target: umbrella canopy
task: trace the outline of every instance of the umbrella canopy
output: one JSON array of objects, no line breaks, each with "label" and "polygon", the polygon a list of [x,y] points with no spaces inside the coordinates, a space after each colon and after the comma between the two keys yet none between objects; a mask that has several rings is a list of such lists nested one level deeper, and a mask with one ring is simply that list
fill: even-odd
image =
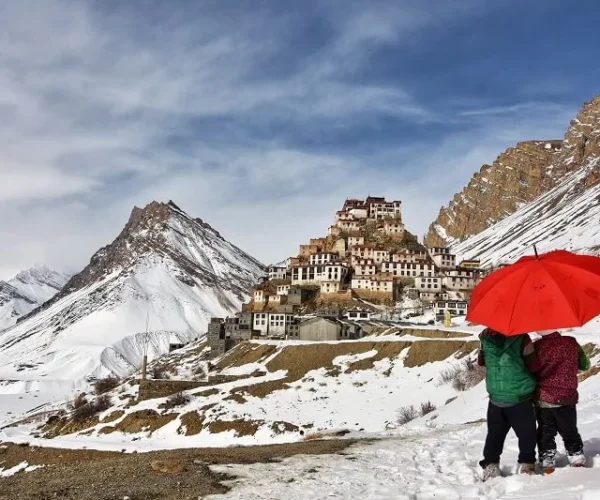
[{"label": "umbrella canopy", "polygon": [[490,274],[473,291],[466,319],[472,322],[487,326],[506,335],[514,335],[536,331],[581,326],[600,314],[600,258],[587,255],[578,255],[567,251],[559,250],[533,256],[523,257],[513,264]]}]

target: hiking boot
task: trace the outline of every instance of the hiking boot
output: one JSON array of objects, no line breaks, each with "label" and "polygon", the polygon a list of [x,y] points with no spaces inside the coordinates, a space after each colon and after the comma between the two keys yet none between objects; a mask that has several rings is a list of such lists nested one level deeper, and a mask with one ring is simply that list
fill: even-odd
[{"label": "hiking boot", "polygon": [[520,466],[520,474],[535,475],[536,471],[535,470],[535,464],[533,463],[522,463]]},{"label": "hiking boot", "polygon": [[552,474],[555,470],[555,453],[547,453],[544,457],[540,462],[541,467],[544,475]]},{"label": "hiking boot", "polygon": [[491,463],[486,465],[483,469],[483,480],[484,482],[488,480],[492,479],[501,475],[500,466],[499,468],[499,463]]},{"label": "hiking boot", "polygon": [[586,463],[586,459],[583,453],[577,453],[579,454],[569,455],[568,456],[569,463],[571,467],[585,467]]}]

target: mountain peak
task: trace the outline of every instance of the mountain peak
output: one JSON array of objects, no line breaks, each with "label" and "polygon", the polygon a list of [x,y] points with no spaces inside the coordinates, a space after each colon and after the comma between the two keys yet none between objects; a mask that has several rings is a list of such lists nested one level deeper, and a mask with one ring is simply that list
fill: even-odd
[{"label": "mountain peak", "polygon": [[11,326],[21,317],[31,312],[58,293],[69,279],[69,275],[54,271],[44,265],[37,265],[29,269],[21,272],[7,282],[0,280],[0,330]]},{"label": "mountain peak", "polygon": [[[73,379],[105,375],[111,372],[121,375],[131,372],[141,360],[146,330],[152,337],[152,352],[160,354],[168,350],[173,335],[184,342],[205,334],[210,317],[224,317],[237,311],[248,298],[248,291],[264,274],[264,265],[221,237],[208,225],[188,215],[172,202],[162,203],[154,201],[142,208],[135,207],[123,229],[113,241],[96,252],[82,271],[71,278],[58,295],[36,310],[18,320],[18,324],[4,332],[0,339],[0,367],[10,376],[19,369],[18,362],[41,367],[35,376],[62,377],[67,365]],[[24,342],[33,348],[23,349]]]},{"label": "mountain peak", "polygon": [[[205,241],[208,245],[230,245],[211,226],[200,219],[191,217],[172,201],[166,203],[153,201],[142,208],[134,207],[128,221],[122,231],[112,243],[102,248],[92,257],[88,266],[80,273],[74,276],[67,284],[61,295],[62,296],[85,287],[114,272],[120,272],[130,269],[145,256],[167,256],[179,261],[186,261],[189,268],[196,256],[189,253],[190,245],[188,240],[193,237]],[[246,258],[251,259],[259,268],[263,265],[244,254]]]}]

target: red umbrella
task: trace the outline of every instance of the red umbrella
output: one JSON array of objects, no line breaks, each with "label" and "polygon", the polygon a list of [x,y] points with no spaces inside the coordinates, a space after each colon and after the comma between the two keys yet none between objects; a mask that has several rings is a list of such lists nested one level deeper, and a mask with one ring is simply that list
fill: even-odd
[{"label": "red umbrella", "polygon": [[523,257],[513,264],[494,272],[484,279],[473,291],[466,320],[487,326],[506,335],[514,335],[536,331],[581,326],[600,314],[600,258],[587,255],[578,255],[567,251],[560,250],[538,255]]}]

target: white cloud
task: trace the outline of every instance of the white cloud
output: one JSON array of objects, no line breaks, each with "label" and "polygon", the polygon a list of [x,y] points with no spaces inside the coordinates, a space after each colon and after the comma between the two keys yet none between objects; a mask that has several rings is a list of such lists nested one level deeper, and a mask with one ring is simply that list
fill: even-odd
[{"label": "white cloud", "polygon": [[[367,82],[360,75],[376,47],[410,43],[480,8],[482,2],[437,2],[434,10],[417,1],[349,2],[340,10],[338,2],[319,2],[320,12],[331,31],[329,39],[284,72],[270,71],[270,61],[295,55],[281,40],[294,28],[295,18],[289,13],[275,19],[258,10],[237,9],[218,15],[203,7],[201,16],[190,17],[180,4],[165,2],[163,12],[147,11],[122,2],[118,11],[108,12],[102,2],[24,1],[3,3],[0,8],[0,172],[2,180],[0,234],[7,243],[0,246],[0,279],[36,262],[74,269],[80,268],[97,248],[116,237],[134,203],[172,199],[192,214],[208,221],[234,242],[267,262],[292,253],[305,238],[324,233],[335,210],[345,197],[380,193],[404,199],[406,218],[421,233],[438,209],[483,161],[489,161],[511,141],[540,131],[539,109],[530,109],[533,121],[520,125],[501,121],[519,110],[498,112],[472,111],[461,116],[450,116],[420,101],[403,85]],[[381,114],[419,125],[452,121],[487,120],[476,135],[482,143],[472,144],[473,137],[454,133],[440,143],[428,147],[385,144],[374,153],[363,154],[318,140],[331,129],[350,128]],[[276,126],[288,126],[300,136],[289,142]]]}]

